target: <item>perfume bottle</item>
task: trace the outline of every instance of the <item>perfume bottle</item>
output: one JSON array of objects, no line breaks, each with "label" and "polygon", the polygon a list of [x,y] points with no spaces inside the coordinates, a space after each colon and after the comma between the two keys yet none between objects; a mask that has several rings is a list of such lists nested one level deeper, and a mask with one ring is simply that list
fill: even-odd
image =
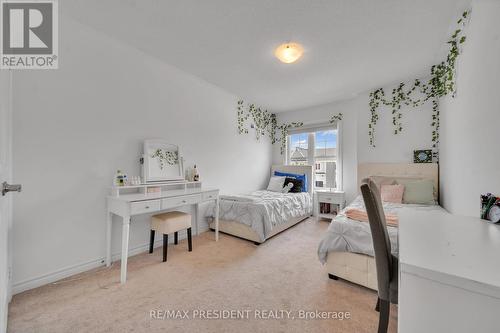
[{"label": "perfume bottle", "polygon": [[123,174],[121,170],[117,170],[116,174],[115,175],[115,182],[114,180],[115,186],[124,186],[126,185],[127,177],[125,174]]},{"label": "perfume bottle", "polygon": [[199,181],[199,176],[196,165],[194,165],[193,174],[193,181]]}]

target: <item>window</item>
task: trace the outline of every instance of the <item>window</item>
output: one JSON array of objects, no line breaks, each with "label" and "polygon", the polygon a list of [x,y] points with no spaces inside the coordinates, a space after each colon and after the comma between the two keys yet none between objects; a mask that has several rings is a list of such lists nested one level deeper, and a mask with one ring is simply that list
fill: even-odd
[{"label": "window", "polygon": [[326,190],[339,188],[338,180],[340,179],[338,164],[338,132],[337,128],[323,128],[319,129],[311,129],[311,131],[294,133],[288,136],[288,142],[287,163],[290,165],[313,165],[314,178],[312,181],[316,189],[321,190]]},{"label": "window", "polygon": [[291,135],[289,137],[289,150],[289,165],[309,165],[308,161],[309,153],[308,155],[309,149],[309,137],[308,133],[301,133],[297,134]]},{"label": "window", "polygon": [[314,145],[315,149],[314,158],[316,166],[315,174],[316,188],[325,188],[329,189],[336,188],[336,172],[337,150],[337,130],[327,130],[325,131],[320,131],[314,132]]}]

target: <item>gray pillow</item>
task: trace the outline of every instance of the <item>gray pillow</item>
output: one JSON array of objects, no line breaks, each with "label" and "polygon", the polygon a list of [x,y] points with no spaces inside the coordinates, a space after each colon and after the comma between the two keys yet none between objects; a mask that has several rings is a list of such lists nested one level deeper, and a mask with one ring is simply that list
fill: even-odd
[{"label": "gray pillow", "polygon": [[434,195],[434,186],[433,181],[429,180],[404,180],[398,179],[398,184],[401,184],[405,186],[403,197],[403,203],[408,204],[414,204],[435,205],[436,203]]}]

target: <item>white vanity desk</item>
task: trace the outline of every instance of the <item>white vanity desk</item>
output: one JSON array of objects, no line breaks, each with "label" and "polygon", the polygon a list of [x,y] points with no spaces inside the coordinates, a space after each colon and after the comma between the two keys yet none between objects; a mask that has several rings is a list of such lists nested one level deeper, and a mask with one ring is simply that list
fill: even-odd
[{"label": "white vanity desk", "polygon": [[427,211],[403,210],[399,215],[399,258],[400,266],[398,331],[406,333],[435,332],[479,332],[483,333],[498,332],[500,327],[500,225],[492,225],[478,218],[457,216],[443,211]]},{"label": "white vanity desk", "polygon": [[[193,225],[195,234],[198,234],[198,205],[202,202],[214,200],[216,204],[215,215],[215,240],[218,241],[219,221],[219,189],[202,188],[201,182],[167,182],[160,183],[118,187],[113,187],[111,191],[111,195],[107,197],[107,225],[106,266],[110,266],[111,262],[111,248],[112,216],[114,214],[122,217],[121,277],[121,283],[125,283],[126,279],[128,251],[129,249],[129,225],[131,221],[131,217],[136,215],[153,213],[171,209],[187,205],[195,205],[196,209],[196,213],[193,217]],[[160,187],[162,192],[156,193],[148,193],[148,188]]]}]

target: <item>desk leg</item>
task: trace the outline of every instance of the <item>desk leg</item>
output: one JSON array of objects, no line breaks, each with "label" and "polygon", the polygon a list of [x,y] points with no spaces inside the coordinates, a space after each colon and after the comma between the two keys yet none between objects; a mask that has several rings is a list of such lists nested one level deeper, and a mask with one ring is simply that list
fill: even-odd
[{"label": "desk leg", "polygon": [[121,278],[120,280],[122,284],[126,282],[127,264],[128,255],[129,241],[129,232],[130,220],[130,216],[123,216],[122,236],[121,269]]},{"label": "desk leg", "polygon": [[199,225],[200,213],[199,204],[198,202],[195,206],[195,226],[194,224],[195,230],[195,235],[198,236],[199,234]]},{"label": "desk leg", "polygon": [[111,264],[111,247],[112,219],[112,213],[108,211],[107,214],[107,218],[106,243],[106,259],[105,264],[106,262],[106,267],[109,267]]},{"label": "desk leg", "polygon": [[218,241],[219,239],[219,215],[220,201],[218,196],[217,196],[215,208],[215,241]]}]

